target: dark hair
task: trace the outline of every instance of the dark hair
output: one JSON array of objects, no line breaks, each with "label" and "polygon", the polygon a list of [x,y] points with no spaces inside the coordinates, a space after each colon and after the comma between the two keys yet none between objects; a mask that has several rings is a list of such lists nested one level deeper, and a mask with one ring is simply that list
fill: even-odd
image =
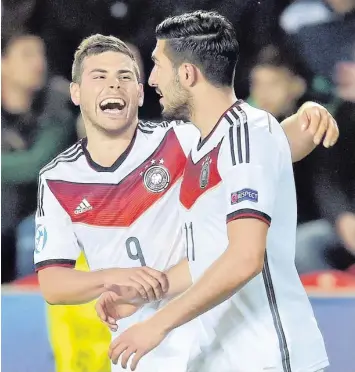
[{"label": "dark hair", "polygon": [[37,35],[25,29],[18,29],[14,30],[10,29],[12,30],[6,30],[2,32],[1,39],[1,56],[4,57],[12,44],[21,39],[28,38],[37,38],[41,40],[40,36]]},{"label": "dark hair", "polygon": [[303,77],[307,77],[309,73],[300,57],[294,48],[289,45],[287,46],[271,44],[262,49],[259,53],[256,60],[256,66],[270,66],[280,68],[285,68],[295,75]]},{"label": "dark hair", "polygon": [[75,53],[72,68],[72,81],[79,84],[81,80],[82,66],[83,61],[87,56],[96,55],[109,51],[118,52],[126,55],[131,58],[134,63],[134,71],[138,80],[139,80],[140,76],[139,69],[137,63],[133,54],[126,44],[121,40],[113,36],[107,36],[99,34],[96,34],[84,39],[79,46]]},{"label": "dark hair", "polygon": [[226,18],[216,12],[199,11],[197,11],[167,18],[156,27],[156,35],[157,39],[164,39],[168,40],[166,52],[174,65],[174,67],[178,67],[182,62],[188,62],[197,66],[201,71],[208,81],[217,86],[230,86],[233,84],[235,69],[238,60],[239,50],[239,46],[233,26]]}]

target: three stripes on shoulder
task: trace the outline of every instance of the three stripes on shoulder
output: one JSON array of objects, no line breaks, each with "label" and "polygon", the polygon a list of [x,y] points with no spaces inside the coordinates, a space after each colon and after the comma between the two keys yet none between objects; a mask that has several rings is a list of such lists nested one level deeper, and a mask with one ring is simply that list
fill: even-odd
[{"label": "three stripes on shoulder", "polygon": [[[248,120],[245,111],[238,106],[236,106],[229,110],[225,118],[230,124],[229,133],[230,147],[232,162],[233,166],[237,164],[235,149],[237,150],[238,162],[241,163],[250,163],[250,144],[249,135]],[[236,147],[234,142],[236,138]]]}]

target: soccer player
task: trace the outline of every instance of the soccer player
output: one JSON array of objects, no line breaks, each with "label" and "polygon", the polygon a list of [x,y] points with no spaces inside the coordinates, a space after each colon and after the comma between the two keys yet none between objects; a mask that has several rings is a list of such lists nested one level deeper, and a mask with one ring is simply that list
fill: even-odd
[{"label": "soccer player", "polygon": [[[180,193],[187,258],[173,270],[179,270],[178,281],[188,283],[190,279],[193,285],[150,318],[122,333],[111,345],[110,356],[115,363],[120,356],[124,368],[132,354],[131,368],[133,371],[141,357],[161,343],[173,330],[195,319],[196,337],[193,343],[186,342],[191,348],[187,371],[250,372],[272,371],[283,372],[318,372],[329,365],[322,336],[319,330],[310,304],[295,267],[296,200],[290,149],[285,134],[277,121],[269,113],[254,108],[236,98],[232,85],[238,52],[238,46],[232,25],[219,14],[199,11],[166,19],[156,28],[157,42],[153,55],[155,66],[150,77],[150,83],[162,96],[163,113],[168,116],[182,115],[199,129],[201,136],[195,139],[184,172]],[[171,288],[178,288],[170,275],[169,282]]]},{"label": "soccer player", "polygon": [[[83,40],[75,55],[72,72],[71,96],[74,103],[80,107],[88,138],[80,141],[57,157],[41,170],[39,180],[36,236],[35,263],[42,292],[48,302],[54,304],[77,304],[87,302],[99,296],[114,284],[127,289],[147,300],[161,299],[169,287],[163,271],[176,264],[185,256],[183,237],[180,227],[178,208],[178,199],[182,175],[192,144],[200,135],[193,125],[164,122],[159,125],[138,121],[138,107],[143,104],[143,88],[139,81],[139,72],[132,53],[122,41],[111,36],[95,35]],[[311,104],[282,123],[290,141],[294,160],[307,155],[314,147],[314,136],[326,134],[325,139],[330,144],[338,138],[337,126],[328,112],[315,104]],[[176,332],[141,364],[142,371],[155,371],[166,370],[166,359],[178,371],[185,371],[189,349],[182,349],[177,345],[190,335],[186,327]],[[120,331],[154,313],[158,307],[159,303],[151,303],[120,323]],[[82,250],[92,271],[86,272],[72,269]],[[311,126],[309,130],[301,131],[302,119]]]}]

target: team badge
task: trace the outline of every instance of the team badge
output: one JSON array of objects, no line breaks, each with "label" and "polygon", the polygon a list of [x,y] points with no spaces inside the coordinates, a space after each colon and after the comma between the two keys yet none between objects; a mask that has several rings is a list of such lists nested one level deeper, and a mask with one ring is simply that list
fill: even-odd
[{"label": "team badge", "polygon": [[208,184],[210,175],[210,165],[212,161],[209,156],[203,161],[202,167],[200,175],[200,188],[204,189]]},{"label": "team badge", "polygon": [[158,193],[164,191],[168,186],[170,182],[170,176],[169,172],[166,167],[163,166],[164,161],[161,159],[157,165],[153,159],[151,162],[152,165],[146,169],[143,175],[143,179],[145,187],[150,191],[154,193]]},{"label": "team badge", "polygon": [[42,225],[38,224],[36,228],[35,241],[35,251],[36,253],[40,253],[44,248],[46,244],[47,240],[47,233],[46,228]]}]

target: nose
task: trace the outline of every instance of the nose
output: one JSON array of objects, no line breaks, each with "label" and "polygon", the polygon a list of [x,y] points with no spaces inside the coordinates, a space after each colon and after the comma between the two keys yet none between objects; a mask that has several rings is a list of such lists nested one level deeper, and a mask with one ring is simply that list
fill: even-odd
[{"label": "nose", "polygon": [[149,86],[153,87],[157,87],[157,85],[155,75],[155,69],[154,67],[150,74],[148,81]]},{"label": "nose", "polygon": [[119,79],[115,78],[116,79],[112,79],[109,83],[110,85],[110,89],[119,89],[120,87],[120,83]]}]

